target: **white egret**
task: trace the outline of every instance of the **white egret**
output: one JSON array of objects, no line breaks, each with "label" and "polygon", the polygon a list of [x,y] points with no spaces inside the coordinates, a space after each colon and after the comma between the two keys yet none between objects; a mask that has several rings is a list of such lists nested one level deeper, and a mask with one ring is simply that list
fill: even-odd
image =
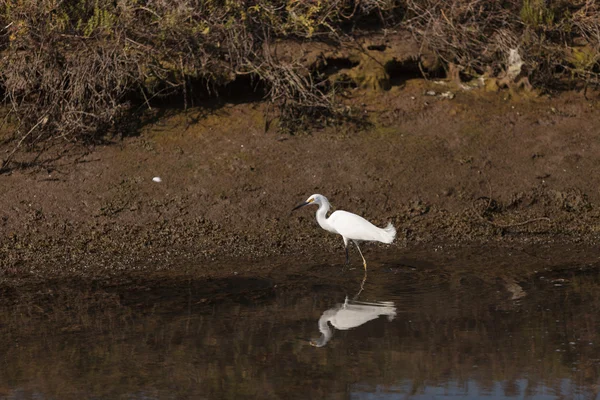
[{"label": "white egret", "polygon": [[393,302],[369,302],[349,301],[347,297],[345,302],[325,311],[320,318],[318,322],[319,330],[322,334],[320,338],[309,343],[313,346],[318,347],[324,347],[334,334],[329,326],[329,323],[338,330],[348,330],[359,326],[377,318],[383,315],[387,316],[388,321],[392,321],[396,315],[396,308]]},{"label": "white egret", "polygon": [[394,226],[390,223],[384,228],[380,228],[374,225],[362,217],[352,213],[340,210],[333,212],[327,219],[326,215],[330,208],[330,204],[328,200],[325,196],[318,194],[313,194],[303,203],[295,207],[292,211],[307,205],[314,204],[320,206],[316,212],[316,218],[318,223],[324,230],[341,235],[343,239],[346,253],[346,264],[349,265],[348,242],[351,240],[356,246],[363,261],[363,264],[366,274],[367,264],[358,244],[359,241],[376,241],[388,244],[394,240],[396,233]]}]

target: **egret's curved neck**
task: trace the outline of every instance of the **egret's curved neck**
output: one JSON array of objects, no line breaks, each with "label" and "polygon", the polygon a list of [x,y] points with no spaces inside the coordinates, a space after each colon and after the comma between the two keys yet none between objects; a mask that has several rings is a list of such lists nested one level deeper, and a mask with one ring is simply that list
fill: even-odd
[{"label": "egret's curved neck", "polygon": [[322,334],[320,338],[316,342],[316,347],[322,347],[330,340],[332,336],[332,332],[329,326],[328,322],[330,318],[329,315],[323,314],[318,322],[319,330]]},{"label": "egret's curved neck", "polygon": [[318,210],[316,212],[316,217],[317,221],[321,227],[322,228],[326,230],[331,232],[335,232],[335,231],[330,225],[327,219],[327,214],[330,208],[330,203],[329,205],[328,201],[324,200],[319,206]]}]

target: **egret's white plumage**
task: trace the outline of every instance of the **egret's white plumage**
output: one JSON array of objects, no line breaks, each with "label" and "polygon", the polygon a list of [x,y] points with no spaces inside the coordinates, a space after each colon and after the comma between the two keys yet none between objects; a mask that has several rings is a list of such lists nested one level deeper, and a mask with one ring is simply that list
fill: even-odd
[{"label": "egret's white plumage", "polygon": [[345,302],[325,311],[320,318],[318,323],[321,336],[318,340],[311,341],[311,345],[318,347],[323,347],[331,338],[333,334],[329,324],[339,330],[346,330],[351,329],[384,315],[387,316],[389,321],[393,320],[396,315],[396,308],[393,302],[370,302],[348,301],[347,298]]},{"label": "egret's white plumage", "polygon": [[396,231],[391,222],[384,228],[380,228],[374,225],[362,217],[352,213],[340,210],[333,213],[327,220],[337,234],[342,235],[345,240],[377,241],[388,244],[394,240]]},{"label": "egret's white plumage", "polygon": [[319,206],[316,215],[317,222],[323,229],[333,233],[340,234],[343,238],[346,251],[346,261],[348,264],[348,241],[352,240],[355,244],[363,260],[363,264],[366,272],[366,262],[358,245],[358,241],[376,241],[389,244],[394,240],[396,233],[394,226],[390,223],[384,228],[379,228],[360,216],[346,211],[339,210],[334,212],[327,219],[327,213],[330,208],[330,204],[328,200],[325,196],[318,194],[312,195],[303,203],[294,208],[294,210],[310,204],[315,204]]}]

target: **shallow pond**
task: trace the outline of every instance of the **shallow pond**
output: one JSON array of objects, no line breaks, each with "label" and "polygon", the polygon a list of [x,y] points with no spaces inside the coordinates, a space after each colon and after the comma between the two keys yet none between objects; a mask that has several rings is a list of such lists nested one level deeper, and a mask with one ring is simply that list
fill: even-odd
[{"label": "shallow pond", "polygon": [[138,285],[130,288],[76,289],[55,288],[41,290],[2,308],[0,359],[0,399],[179,399],[183,398],[342,399],[598,399],[600,368],[600,275],[596,272],[575,270],[552,276],[537,275],[519,284],[509,279],[483,279],[475,271],[448,276],[432,273],[429,267],[402,264],[375,267],[364,282],[361,269],[341,273],[339,266],[317,266],[326,271],[327,279],[299,275],[284,281],[245,276],[199,281],[183,279],[160,286]]}]

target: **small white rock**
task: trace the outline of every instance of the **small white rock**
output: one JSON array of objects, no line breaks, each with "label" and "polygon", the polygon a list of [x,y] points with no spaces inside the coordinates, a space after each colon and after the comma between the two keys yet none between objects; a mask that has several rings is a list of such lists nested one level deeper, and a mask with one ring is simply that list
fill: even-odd
[{"label": "small white rock", "polygon": [[162,182],[162,179],[160,177],[156,176],[157,177],[153,177],[152,180],[154,182],[158,183]]}]

